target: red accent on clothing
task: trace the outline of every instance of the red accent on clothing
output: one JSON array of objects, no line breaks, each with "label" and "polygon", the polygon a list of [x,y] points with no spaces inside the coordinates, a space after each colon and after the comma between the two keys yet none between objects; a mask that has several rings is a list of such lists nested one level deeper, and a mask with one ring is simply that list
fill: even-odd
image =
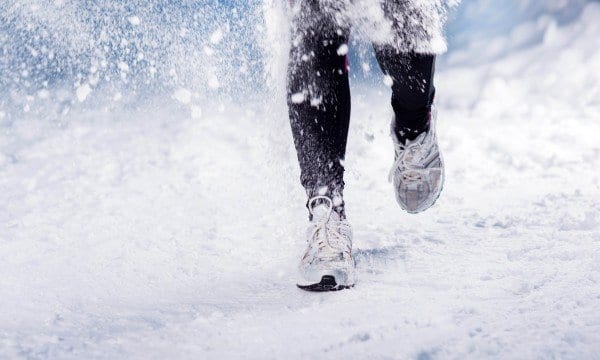
[{"label": "red accent on clothing", "polygon": [[345,55],[345,64],[344,64],[346,72],[349,72],[350,69],[349,64],[349,59],[348,55]]}]

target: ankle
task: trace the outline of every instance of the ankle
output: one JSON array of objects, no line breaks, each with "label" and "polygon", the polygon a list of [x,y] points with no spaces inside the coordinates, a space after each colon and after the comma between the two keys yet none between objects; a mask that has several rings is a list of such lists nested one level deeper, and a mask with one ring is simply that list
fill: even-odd
[{"label": "ankle", "polygon": [[[327,206],[331,206],[333,211],[338,214],[341,220],[346,219],[345,208],[345,204],[343,198],[343,187],[339,186],[322,186],[309,189],[306,190],[308,198],[306,206],[309,210],[309,219],[313,220],[310,211],[310,206],[315,207],[324,203]],[[313,199],[316,197],[323,197],[328,198],[331,202],[327,201],[327,199],[322,198]]]},{"label": "ankle", "polygon": [[406,142],[414,140],[421,134],[430,130],[431,118],[431,108],[422,109],[420,116],[408,119],[403,118],[401,122],[397,116],[395,116],[392,122],[391,129],[393,135],[400,144],[406,144]]}]

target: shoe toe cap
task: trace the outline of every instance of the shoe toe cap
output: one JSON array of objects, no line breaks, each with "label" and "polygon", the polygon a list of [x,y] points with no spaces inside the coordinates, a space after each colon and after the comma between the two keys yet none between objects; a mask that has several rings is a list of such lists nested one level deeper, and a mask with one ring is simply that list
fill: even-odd
[{"label": "shoe toe cap", "polygon": [[442,187],[443,177],[441,170],[430,169],[426,173],[422,172],[414,171],[397,176],[395,180],[396,196],[398,202],[403,209],[410,213],[418,213],[427,209],[433,205],[439,196]]}]

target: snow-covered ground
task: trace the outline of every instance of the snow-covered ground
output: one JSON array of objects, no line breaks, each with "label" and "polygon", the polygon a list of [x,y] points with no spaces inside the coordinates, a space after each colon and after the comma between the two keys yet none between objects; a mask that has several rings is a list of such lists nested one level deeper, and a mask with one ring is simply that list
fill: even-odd
[{"label": "snow-covered ground", "polygon": [[[480,65],[446,66],[438,74],[439,135],[447,166],[447,185],[437,205],[422,215],[407,215],[396,206],[387,173],[393,157],[388,131],[390,113],[388,89],[356,86],[347,159],[347,213],[354,226],[359,280],[355,289],[329,294],[304,293],[295,287],[295,268],[302,250],[306,212],[284,107],[281,99],[267,106],[196,98],[180,91],[145,111],[119,106],[73,109],[58,127],[31,117],[13,120],[0,135],[0,358],[351,358],[400,359],[489,358],[600,358],[600,47],[600,4],[588,4],[579,19],[562,27],[547,26],[542,43]],[[11,115],[0,107],[0,119]]]}]

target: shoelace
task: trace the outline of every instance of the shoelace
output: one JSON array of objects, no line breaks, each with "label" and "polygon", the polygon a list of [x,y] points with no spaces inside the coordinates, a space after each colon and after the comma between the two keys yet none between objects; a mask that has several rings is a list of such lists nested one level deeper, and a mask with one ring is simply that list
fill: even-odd
[{"label": "shoelace", "polygon": [[330,219],[333,209],[333,202],[328,196],[315,196],[309,200],[309,211],[314,217],[313,208],[314,204],[318,201],[321,200],[327,203],[327,213],[315,222],[314,227],[310,236],[308,239],[314,239],[316,236],[318,248],[322,251],[326,246],[330,256],[337,256],[341,250],[342,252],[349,251],[347,248],[347,240],[340,231],[345,232],[349,232],[349,225],[342,221],[336,224],[340,228],[330,226]]},{"label": "shoelace", "polygon": [[[390,171],[388,175],[388,179],[391,183],[395,172],[399,167],[406,168],[412,168],[416,167],[418,168],[421,166],[415,166],[414,160],[415,158],[415,154],[421,153],[421,143],[423,139],[427,134],[425,133],[419,135],[416,139],[412,141],[407,145],[399,143],[395,144],[396,146],[396,158]],[[414,155],[407,159],[408,154]],[[412,161],[408,161],[409,158]]]},{"label": "shoelace", "polygon": [[[388,179],[391,183],[398,168],[404,169],[421,170],[429,168],[429,165],[439,157],[439,151],[431,151],[436,145],[434,140],[426,138],[432,134],[427,133],[423,133],[407,145],[396,144],[396,155],[397,157],[388,175]],[[406,177],[416,180],[422,179],[418,172],[413,172],[415,171],[405,174]],[[422,153],[427,150],[426,156]]]}]

